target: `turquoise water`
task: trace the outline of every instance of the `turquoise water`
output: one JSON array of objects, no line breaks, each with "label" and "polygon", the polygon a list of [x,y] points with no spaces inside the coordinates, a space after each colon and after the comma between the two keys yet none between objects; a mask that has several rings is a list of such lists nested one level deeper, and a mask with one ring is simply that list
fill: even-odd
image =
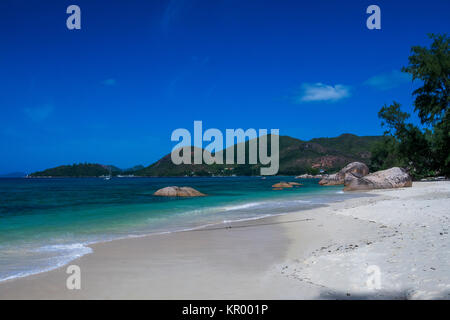
[{"label": "turquoise water", "polygon": [[[65,264],[78,257],[91,252],[87,244],[149,234],[193,229],[225,222],[254,219],[306,209],[332,201],[339,201],[351,196],[342,192],[340,187],[320,187],[315,180],[302,180],[303,186],[279,191],[272,190],[271,185],[280,181],[293,181],[293,177],[268,177],[264,179],[257,177],[221,177],[189,178],[118,178],[107,181],[100,179],[0,179],[0,281],[46,271]],[[157,189],[171,185],[191,186],[208,195],[200,198],[172,198],[156,197],[152,195]]]}]

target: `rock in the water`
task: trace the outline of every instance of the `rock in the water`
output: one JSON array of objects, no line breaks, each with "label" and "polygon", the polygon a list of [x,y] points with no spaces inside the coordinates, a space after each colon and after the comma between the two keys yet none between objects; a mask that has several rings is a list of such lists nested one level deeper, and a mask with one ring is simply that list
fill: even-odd
[{"label": "rock in the water", "polygon": [[364,190],[381,189],[393,188],[410,187],[412,186],[412,179],[410,175],[403,169],[398,167],[394,167],[389,169],[385,170],[378,171],[370,174],[363,177],[355,177],[349,178],[348,183],[344,189],[346,191]]},{"label": "rock in the water", "polygon": [[156,196],[177,197],[195,197],[206,196],[206,195],[190,187],[186,187],[170,186],[171,187],[166,187],[158,190],[153,194]]},{"label": "rock in the water", "polygon": [[338,173],[329,175],[323,178],[319,182],[320,185],[330,186],[331,185],[341,185],[345,183],[346,175],[347,174],[349,175],[348,179],[355,177],[359,178],[366,176],[369,172],[369,168],[364,163],[358,162],[352,162],[339,171]]},{"label": "rock in the water", "polygon": [[293,188],[295,186],[301,186],[302,184],[295,182],[280,182],[273,185],[272,186],[273,190],[280,190],[284,188]]},{"label": "rock in the water", "polygon": [[272,185],[272,188],[291,188],[293,187],[290,183],[286,182],[278,182],[280,183],[275,183],[277,184]]}]

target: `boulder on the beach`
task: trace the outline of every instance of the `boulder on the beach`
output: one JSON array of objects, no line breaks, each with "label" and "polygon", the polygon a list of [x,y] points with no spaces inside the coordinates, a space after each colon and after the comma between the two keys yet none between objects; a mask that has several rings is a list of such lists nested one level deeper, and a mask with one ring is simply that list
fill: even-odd
[{"label": "boulder on the beach", "polygon": [[361,178],[356,175],[352,173],[346,173],[344,176],[344,186],[346,186],[352,183],[353,180]]},{"label": "boulder on the beach", "polygon": [[337,174],[332,174],[322,178],[319,182],[320,185],[328,186],[335,185],[341,185],[345,183],[346,175],[347,174],[349,175],[348,179],[355,177],[359,178],[366,176],[369,172],[369,168],[364,163],[358,162],[353,162],[342,168]]},{"label": "boulder on the beach", "polygon": [[153,194],[156,196],[177,197],[195,197],[206,196],[206,195],[190,187],[186,187],[170,186],[171,187],[166,187],[158,190]]},{"label": "boulder on the beach", "polygon": [[344,180],[339,173],[334,173],[336,174],[331,174],[326,177],[322,178],[319,182],[319,184],[325,186],[340,185],[344,183]]},{"label": "boulder on the beach", "polygon": [[368,175],[369,173],[369,169],[367,165],[361,162],[353,162],[349,164],[342,169],[340,171],[341,175],[343,172],[343,174],[350,173],[358,177],[362,177]]},{"label": "boulder on the beach", "polygon": [[366,190],[395,188],[408,187],[412,187],[412,179],[410,175],[403,169],[398,167],[395,167],[385,170],[378,171],[370,174],[363,177],[355,177],[349,178],[348,182],[344,189],[345,191]]}]

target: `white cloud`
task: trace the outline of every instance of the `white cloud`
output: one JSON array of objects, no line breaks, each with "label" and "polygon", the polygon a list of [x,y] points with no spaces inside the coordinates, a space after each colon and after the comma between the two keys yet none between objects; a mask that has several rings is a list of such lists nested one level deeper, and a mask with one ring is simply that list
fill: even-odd
[{"label": "white cloud", "polygon": [[297,103],[318,102],[335,102],[342,99],[350,96],[350,86],[340,85],[341,84],[333,85],[328,85],[321,83],[310,84],[308,83],[303,83],[301,87],[301,93],[295,99]]},{"label": "white cloud", "polygon": [[408,74],[397,70],[393,70],[392,72],[380,74],[372,77],[365,81],[364,85],[370,86],[382,90],[388,90],[399,86],[405,83],[411,82],[411,76]]},{"label": "white cloud", "polygon": [[54,110],[53,106],[49,104],[46,104],[41,106],[32,108],[25,108],[23,111],[27,117],[28,116],[32,121],[38,122],[43,121],[49,117],[53,111]]}]

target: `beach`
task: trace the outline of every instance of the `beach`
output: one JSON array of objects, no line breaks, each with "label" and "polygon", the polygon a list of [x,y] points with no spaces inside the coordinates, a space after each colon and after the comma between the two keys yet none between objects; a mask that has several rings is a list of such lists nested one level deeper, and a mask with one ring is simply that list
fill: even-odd
[{"label": "beach", "polygon": [[[67,265],[51,271],[6,281],[0,283],[0,299],[450,299],[450,244],[448,232],[450,221],[450,181],[436,182],[414,182],[411,188],[376,190],[364,193],[364,196],[326,204],[306,210],[266,218],[214,225],[199,229],[91,244],[92,252],[68,263],[81,267],[81,290],[66,289]],[[374,270],[380,271],[375,288],[367,284]]]}]

